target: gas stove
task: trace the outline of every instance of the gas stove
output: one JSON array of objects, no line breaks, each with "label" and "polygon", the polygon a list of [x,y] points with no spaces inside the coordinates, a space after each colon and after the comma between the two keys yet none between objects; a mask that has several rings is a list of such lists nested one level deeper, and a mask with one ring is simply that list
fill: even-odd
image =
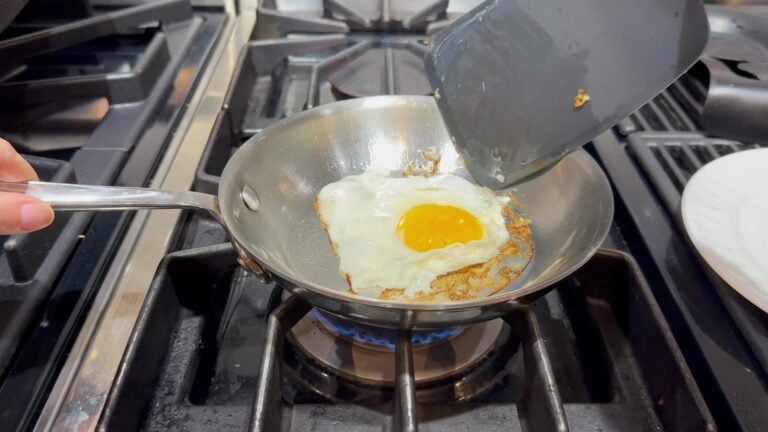
[{"label": "gas stove", "polygon": [[[234,251],[228,244],[206,245],[212,238],[185,238],[189,247],[167,256],[149,293],[148,306],[141,314],[130,354],[124,359],[124,373],[115,381],[103,421],[107,430],[265,430],[388,430],[476,430],[563,430],[567,426],[574,430],[707,430],[715,425],[646,282],[633,258],[618,249],[603,250],[583,269],[529,309],[521,309],[504,318],[461,328],[415,331],[409,340],[394,330],[371,327],[319,311],[295,297],[288,297],[277,287],[263,285],[237,267]],[[399,374],[410,374],[416,400],[404,400]],[[413,368],[397,367],[406,356],[411,358]],[[206,231],[213,226],[203,222],[199,227]]]},{"label": "gas stove", "polygon": [[[30,162],[44,181],[105,185],[145,185],[168,147],[176,127],[183,116],[193,90],[225,20],[225,14],[213,11],[198,13],[187,0],[165,0],[151,3],[115,6],[73,2],[64,10],[33,0],[0,36],[0,93],[0,133]],[[112,256],[130,220],[131,214],[58,214],[53,225],[42,232],[0,238],[0,329],[0,429],[23,430],[33,423],[70,348]]]},{"label": "gas stove", "polygon": [[[609,238],[592,260],[538,301],[496,320],[460,327],[406,331],[374,327],[316,309],[274,284],[264,284],[237,266],[236,255],[222,228],[207,215],[177,211],[139,212],[129,224],[36,425],[37,430],[252,430],[256,431],[395,430],[604,430],[760,430],[768,427],[766,380],[765,317],[706,270],[688,243],[677,214],[680,192],[690,175],[705,162],[729,152],[755,147],[763,134],[757,121],[738,128],[711,119],[728,118],[766,94],[760,65],[768,64],[768,41],[758,35],[768,31],[768,17],[761,8],[741,9],[710,7],[714,34],[702,62],[659,96],[586,147],[610,176],[616,195],[617,211]],[[430,94],[420,59],[428,37],[480,2],[468,1],[264,1],[253,7],[244,2],[237,18],[227,23],[203,80],[193,117],[179,128],[179,142],[164,153],[151,186],[216,192],[225,163],[241,144],[270,124],[304,110],[341,99],[382,94]]]}]

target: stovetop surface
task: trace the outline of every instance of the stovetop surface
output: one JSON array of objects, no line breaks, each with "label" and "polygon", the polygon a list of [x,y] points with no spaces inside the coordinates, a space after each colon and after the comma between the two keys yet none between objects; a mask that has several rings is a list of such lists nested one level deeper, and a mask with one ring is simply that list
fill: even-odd
[{"label": "stovetop surface", "polygon": [[[511,337],[473,366],[439,382],[417,386],[416,420],[421,430],[683,430],[760,430],[768,428],[765,323],[763,314],[737,296],[700,263],[685,239],[677,212],[680,191],[692,173],[711,158],[757,146],[745,137],[760,137],[759,121],[742,130],[714,122],[744,109],[725,91],[710,96],[709,89],[763,88],[764,80],[760,50],[731,50],[735,47],[756,46],[757,33],[743,29],[763,21],[719,9],[708,10],[734,25],[722,26],[708,56],[687,75],[616,127],[585,147],[609,174],[617,197],[616,218],[604,247],[587,265],[539,301],[504,318],[502,326]],[[290,329],[308,313],[310,306],[273,285],[264,285],[238,267],[224,231],[209,217],[189,213],[178,230],[177,240],[156,274],[99,423],[103,430],[386,430],[396,427],[393,402],[399,399],[391,386],[364,386],[331,372],[296,345]],[[418,61],[425,39],[478,2],[441,1],[385,2],[387,11],[352,0],[286,2],[265,0],[259,7],[256,28],[241,55],[196,174],[194,189],[215,193],[224,164],[244,141],[275,121],[308,108],[341,99],[372,94],[426,94]],[[90,146],[70,148],[79,138],[57,143],[64,148],[41,154],[58,156],[76,169],[38,165],[53,178],[80,179],[73,156]],[[115,70],[126,70],[141,61],[131,55],[134,45],[158,40],[152,31],[130,34],[125,57],[106,56],[99,60]],[[91,105],[66,108],[66,117],[91,127],[109,117],[97,100]],[[115,183],[142,184],[151,168],[130,159]],[[98,92],[124,101],[135,93],[90,83],[76,90],[88,96]],[[17,82],[51,73],[45,54],[38,65],[15,77]],[[37,103],[64,84],[55,82],[31,96]],[[114,221],[98,225],[95,218],[90,227],[114,236]],[[141,95],[147,80],[135,76],[127,81]],[[163,63],[163,49],[156,49],[146,64]],[[35,266],[16,264],[16,274],[33,274]],[[70,275],[74,286],[83,286],[83,275]],[[138,145],[120,151],[138,155]],[[76,49],[65,56],[83,60]],[[5,92],[19,92],[11,80]],[[28,139],[30,149],[42,140]],[[81,163],[87,170],[101,164]]]},{"label": "stovetop surface", "polygon": [[[549,430],[567,425],[573,430],[756,430],[768,426],[768,417],[760,415],[765,403],[765,376],[756,342],[764,328],[762,314],[704,274],[676,221],[676,201],[689,175],[710,159],[759,145],[707,136],[707,80],[700,64],[678,82],[586,148],[605,167],[617,194],[617,216],[604,248],[586,266],[539,301],[504,320],[521,345],[505,353],[504,374],[485,381],[475,396],[450,403],[429,401],[439,383],[417,390],[417,418],[420,430]],[[237,267],[223,231],[209,218],[190,214],[181,230],[175,252],[169,254],[158,272],[102,423],[105,427],[152,430],[335,430],[379,430],[393,427],[393,389],[388,386],[364,389],[318,364],[293,344],[290,329],[310,308],[298,298],[288,298],[279,287],[262,284]],[[449,22],[449,14],[426,18],[407,31],[402,15],[394,25],[369,10],[356,13],[352,3],[338,1],[319,9],[282,10],[279,2],[262,4],[252,42],[245,48],[197,172],[195,189],[213,193],[227,159],[243,142],[277,120],[313,106],[368,93],[422,93],[419,68],[409,61],[429,34]],[[293,37],[291,33],[315,31],[328,34]],[[388,24],[402,33],[375,33]],[[374,72],[361,88],[360,71]],[[747,37],[735,30],[724,39]],[[710,57],[727,66],[730,58]],[[463,374],[455,382],[470,382]]]},{"label": "stovetop surface", "polygon": [[[106,185],[144,186],[162,155],[225,19],[222,13],[194,13],[187,0],[168,0],[146,5],[122,5],[116,8],[69,7],[66,14],[39,14],[39,4],[34,1],[0,37],[0,94],[4,102],[0,112],[0,136],[6,139],[31,163],[43,181]],[[33,423],[82,323],[109,262],[132,215],[118,213],[58,213],[52,226],[38,233],[0,237],[0,357],[0,428],[4,430],[25,430]]]},{"label": "stovetop surface", "polygon": [[[259,407],[254,401],[268,357],[264,358],[265,346],[278,345],[279,376],[267,391],[274,406],[264,410],[271,418],[265,430],[334,430],[342,425],[353,430],[381,430],[382,424],[392,425],[392,388],[353,392],[328,372],[310,375],[313,366],[288,342],[273,338],[266,318],[273,309],[302,309],[277,286],[263,284],[237,267],[234,252],[214,220],[190,215],[186,231],[179,243],[179,251],[169,255],[160,269],[139,322],[123,374],[113,390],[104,421],[108,430],[206,430],[213,425],[222,430],[245,430]],[[613,249],[603,249],[587,266],[530,308],[506,317],[512,333],[521,339],[505,340],[501,374],[476,382],[461,374],[465,387],[459,394],[468,400],[436,403],[428,402],[436,383],[417,389],[417,397],[428,401],[417,409],[422,431],[481,427],[486,430],[547,430],[559,414],[572,430],[704,430],[714,423],[684,363],[650,290],[632,257],[626,254],[618,228],[608,242]],[[558,390],[563,412],[548,412],[533,389],[551,384]],[[551,369],[549,378],[537,368],[539,347]]]}]

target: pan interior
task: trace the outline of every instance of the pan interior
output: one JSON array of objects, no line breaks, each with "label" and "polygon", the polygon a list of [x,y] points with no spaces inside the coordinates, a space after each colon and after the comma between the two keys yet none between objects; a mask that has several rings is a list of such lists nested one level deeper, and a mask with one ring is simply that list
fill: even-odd
[{"label": "pan interior", "polygon": [[[381,96],[334,103],[301,113],[267,128],[244,144],[230,160],[223,174],[219,193],[222,212],[233,236],[258,260],[274,272],[304,288],[351,299],[360,298],[347,293],[349,287],[339,272],[339,262],[315,213],[314,198],[321,188],[346,176],[364,172],[369,166],[402,172],[410,162],[421,160],[421,151],[438,151],[441,157],[439,172],[450,173],[471,179],[454,147],[432,98],[413,96]],[[605,237],[613,212],[612,196],[606,178],[595,162],[582,150],[565,157],[557,166],[542,175],[514,188],[500,191],[512,193],[521,203],[526,215],[532,219],[534,257],[523,275],[512,284],[493,296],[503,295],[511,299],[544,287],[574,270],[591,256]],[[253,199],[258,199],[258,208],[255,212],[248,207],[254,207]]]}]

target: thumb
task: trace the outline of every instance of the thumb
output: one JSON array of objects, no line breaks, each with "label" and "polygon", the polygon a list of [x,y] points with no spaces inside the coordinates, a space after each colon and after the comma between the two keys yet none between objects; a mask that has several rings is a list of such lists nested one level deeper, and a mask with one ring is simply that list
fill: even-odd
[{"label": "thumb", "polygon": [[0,235],[6,235],[24,233],[41,229],[51,224],[54,217],[53,211],[50,206],[32,197],[19,194],[9,193],[0,193]]}]

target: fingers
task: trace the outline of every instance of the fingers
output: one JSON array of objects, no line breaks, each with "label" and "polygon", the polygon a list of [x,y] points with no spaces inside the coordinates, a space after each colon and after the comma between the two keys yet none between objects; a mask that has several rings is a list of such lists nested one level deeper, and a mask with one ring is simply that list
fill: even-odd
[{"label": "fingers", "polygon": [[20,156],[6,140],[0,138],[0,181],[17,182],[31,180],[37,180],[38,178],[34,170],[27,161]]},{"label": "fingers", "polygon": [[[55,216],[50,206],[32,197],[20,194],[6,193],[0,193],[0,235],[6,235],[24,233],[39,230],[51,224]],[[0,138],[0,181],[15,182],[34,180],[38,178],[34,170],[13,148],[8,142]]]},{"label": "fingers", "polygon": [[35,198],[25,195],[9,193],[0,193],[0,234],[16,234],[29,232],[41,229],[51,224],[54,217],[51,207]]}]

